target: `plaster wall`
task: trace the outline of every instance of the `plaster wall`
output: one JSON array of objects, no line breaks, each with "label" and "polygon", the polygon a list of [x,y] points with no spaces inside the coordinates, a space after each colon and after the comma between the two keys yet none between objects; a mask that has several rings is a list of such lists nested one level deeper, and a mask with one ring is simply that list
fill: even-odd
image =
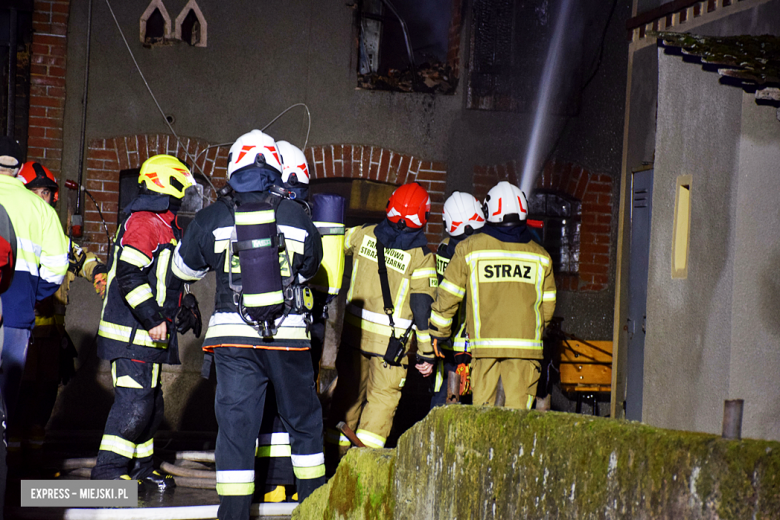
[{"label": "plaster wall", "polygon": [[[655,155],[655,183],[648,302],[648,329],[645,349],[644,402],[643,420],[657,426],[720,432],[724,398],[746,398],[744,436],[778,438],[777,403],[756,380],[755,367],[761,367],[757,378],[777,378],[780,374],[775,359],[772,321],[765,317],[773,300],[762,255],[755,256],[754,242],[760,241],[753,228],[760,217],[764,223],[773,221],[773,204],[760,202],[772,192],[773,181],[762,171],[777,163],[777,137],[771,145],[773,108],[756,106],[753,96],[719,82],[717,74],[676,56],[668,56],[652,47],[640,47],[630,53],[630,80],[624,161],[628,181],[632,170]],[[691,248],[688,280],[671,280],[671,248],[675,177],[684,174],[693,174]],[[697,26],[690,32],[713,36],[780,34],[780,2],[769,1]],[[618,401],[624,397],[620,388],[625,367],[623,320],[627,312],[627,284],[621,282],[616,334],[619,344],[618,367]],[[627,274],[630,215],[629,206],[622,213],[624,229],[621,271]],[[765,256],[774,254],[770,240],[760,249]],[[755,287],[762,289],[763,299],[756,302]],[[752,265],[747,270],[735,267],[748,260]],[[658,121],[649,110],[658,104]],[[620,188],[630,195],[630,181]]]},{"label": "plaster wall", "polygon": [[777,172],[780,161],[780,124],[776,107],[756,105],[753,94],[742,93],[742,131],[739,143],[739,185],[736,194],[737,217],[735,222],[734,283],[731,319],[732,323],[728,394],[728,399],[744,399],[743,435],[755,438],[780,438],[780,397],[775,390],[780,379],[780,302],[780,246],[775,231],[780,221],[780,208],[777,203],[777,194],[780,190],[780,177]]},{"label": "plaster wall", "polygon": [[[721,85],[716,75],[659,50],[659,77],[655,167],[648,284],[643,411],[643,421],[657,426],[715,433],[720,430],[723,401],[728,395],[731,342],[736,203],[742,100],[742,90]],[[671,279],[671,259],[676,177],[691,174],[691,221],[688,278]]]}]

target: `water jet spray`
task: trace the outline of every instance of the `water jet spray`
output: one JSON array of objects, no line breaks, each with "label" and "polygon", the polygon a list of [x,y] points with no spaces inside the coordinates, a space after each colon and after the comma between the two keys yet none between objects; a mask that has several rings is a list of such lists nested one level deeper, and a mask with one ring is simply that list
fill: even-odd
[{"label": "water jet spray", "polygon": [[556,91],[553,85],[562,61],[563,47],[569,18],[572,8],[572,0],[562,0],[542,74],[539,87],[539,93],[535,105],[535,109],[530,137],[520,180],[520,189],[529,196],[532,191],[536,178],[542,166],[541,161],[544,156],[540,143],[548,131],[550,107],[551,100]]}]

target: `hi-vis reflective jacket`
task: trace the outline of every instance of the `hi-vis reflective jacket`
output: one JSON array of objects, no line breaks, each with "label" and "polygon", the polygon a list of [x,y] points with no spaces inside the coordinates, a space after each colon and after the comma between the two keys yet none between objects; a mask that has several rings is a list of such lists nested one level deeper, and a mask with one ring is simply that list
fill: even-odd
[{"label": "hi-vis reflective jacket", "polygon": [[[173,271],[176,276],[185,281],[195,281],[201,279],[211,270],[215,271],[217,282],[214,312],[210,319],[204,342],[203,349],[209,351],[218,346],[234,346],[289,350],[305,350],[311,347],[310,337],[304,315],[290,312],[285,318],[276,319],[278,330],[274,338],[262,338],[258,331],[243,321],[234,302],[234,294],[229,285],[228,262],[232,260],[233,284],[241,284],[241,268],[238,255],[228,259],[228,246],[235,223],[233,202],[231,197],[222,197],[216,202],[198,212],[187,228],[187,233],[175,253]],[[237,203],[264,202],[278,203],[276,214],[277,229],[284,234],[285,251],[279,252],[282,278],[292,277],[302,284],[318,272],[322,256],[322,247],[319,233],[301,205],[289,199],[275,200],[276,196],[266,192],[233,193]],[[263,276],[262,272],[252,275]]]},{"label": "hi-vis reflective jacket", "polygon": [[[451,339],[451,344],[447,343],[443,343],[440,348],[457,352],[464,352],[468,351],[465,322],[465,305],[461,304],[453,319],[451,327],[452,334]],[[436,270],[439,283],[443,280],[446,269],[454,254],[455,248],[461,242],[453,240],[451,237],[447,237],[442,240],[437,250],[436,257]]]},{"label": "hi-vis reflective jacket", "polygon": [[62,283],[68,266],[67,248],[68,244],[57,214],[51,206],[25,187],[23,183],[16,178],[0,174],[0,203],[5,209],[15,230],[17,241],[17,259],[14,279],[9,289],[2,296],[4,326],[23,329],[32,329],[35,321],[34,308],[35,303],[53,294]]},{"label": "hi-vis reflective jacket", "polygon": [[95,268],[102,264],[96,255],[86,249],[83,249],[75,243],[70,243],[69,266],[64,281],[54,295],[37,304],[35,310],[35,328],[39,327],[64,324],[64,318],[69,298],[70,285],[79,275],[93,283]]},{"label": "hi-vis reflective jacket", "polygon": [[[177,337],[174,327],[174,318],[178,309],[183,284],[170,274],[171,259],[180,234],[174,214],[169,211],[162,213],[147,211],[136,211],[131,214],[118,229],[112,255],[109,261],[106,293],[97,337],[98,355],[103,359],[129,358],[152,363],[179,364]],[[163,322],[167,322],[168,332],[167,341],[154,341],[147,331]]]},{"label": "hi-vis reflective jacket", "polygon": [[462,300],[466,297],[466,330],[468,334],[470,349],[475,357],[543,359],[542,332],[554,314],[556,292],[550,255],[536,242],[519,243],[503,242],[484,232],[466,239],[457,246],[454,256],[447,267],[443,280],[439,286],[430,319],[432,334],[441,337],[450,337],[453,319]]},{"label": "hi-vis reflective jacket", "polygon": [[[367,354],[381,355],[385,354],[392,331],[388,317],[385,313],[377,260],[375,225],[348,229],[345,236],[345,254],[354,256],[350,287],[348,291],[343,336],[346,341],[359,339],[359,349]],[[394,305],[395,336],[399,338],[415,319],[418,351],[422,356],[433,357],[433,352],[426,324],[420,322],[420,317],[413,315],[411,294],[422,294],[434,298],[437,282],[434,257],[427,248],[418,247],[408,250],[388,249],[384,252],[390,290]],[[358,347],[356,340],[352,347]]]}]

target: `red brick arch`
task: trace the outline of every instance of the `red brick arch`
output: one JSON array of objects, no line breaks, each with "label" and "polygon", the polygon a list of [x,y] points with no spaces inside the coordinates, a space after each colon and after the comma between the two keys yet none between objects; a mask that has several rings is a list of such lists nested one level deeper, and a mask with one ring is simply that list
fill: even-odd
[{"label": "red brick arch", "polygon": [[[611,176],[591,172],[575,164],[556,160],[547,162],[542,173],[537,180],[536,187],[550,189],[564,193],[582,201],[582,210],[579,273],[575,275],[556,275],[556,284],[559,290],[582,291],[600,291],[608,288],[609,280],[613,211],[612,201],[614,184]],[[518,173],[519,169],[515,160],[501,164],[486,166],[476,166],[474,170],[474,193],[481,201],[489,189],[502,179],[519,185]]]},{"label": "red brick arch", "polygon": [[[115,233],[119,196],[119,174],[121,170],[139,168],[146,159],[157,154],[170,154],[189,164],[197,157],[195,172],[205,174],[218,189],[226,183],[228,146],[218,146],[201,139],[180,136],[180,141],[168,134],[142,134],[91,140],[88,147],[85,186],[100,205],[111,233]],[[308,147],[305,151],[313,180],[339,177],[371,180],[399,185],[408,182],[417,181],[429,191],[432,203],[431,216],[425,230],[430,243],[434,247],[441,238],[443,230],[442,217],[446,176],[446,164],[438,162],[424,161],[416,157],[375,146],[346,144],[342,145],[323,145]],[[84,206],[85,236],[82,242],[92,250],[106,255],[105,231],[97,210],[91,200],[86,200]],[[207,188],[206,195],[212,201],[215,193]]]},{"label": "red brick arch", "polygon": [[429,192],[431,199],[431,212],[429,221],[426,227],[426,233],[430,245],[435,247],[441,239],[443,231],[442,214],[445,192],[447,168],[445,163],[426,161],[412,155],[398,152],[377,146],[345,144],[308,147],[305,152],[313,179],[338,178],[347,178],[371,180],[398,185],[410,182],[418,182]]}]

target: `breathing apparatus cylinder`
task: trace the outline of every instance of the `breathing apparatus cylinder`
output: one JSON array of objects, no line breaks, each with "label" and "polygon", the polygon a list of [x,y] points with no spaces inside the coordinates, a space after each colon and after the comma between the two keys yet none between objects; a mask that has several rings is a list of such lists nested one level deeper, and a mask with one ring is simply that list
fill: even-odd
[{"label": "breathing apparatus cylinder", "polygon": [[321,236],[322,242],[323,256],[320,268],[311,282],[312,286],[319,291],[327,293],[329,300],[337,294],[341,288],[345,261],[344,247],[345,231],[344,221],[345,207],[345,199],[339,195],[326,193],[319,193],[311,195],[312,219]]},{"label": "breathing apparatus cylinder", "polygon": [[279,256],[279,247],[282,242],[278,235],[273,205],[261,202],[242,205],[237,207],[235,213],[236,242],[233,246],[233,251],[238,253],[241,271],[242,289],[239,301],[239,312],[245,319],[247,315],[267,332],[273,328],[273,321],[284,314],[284,298]]}]

